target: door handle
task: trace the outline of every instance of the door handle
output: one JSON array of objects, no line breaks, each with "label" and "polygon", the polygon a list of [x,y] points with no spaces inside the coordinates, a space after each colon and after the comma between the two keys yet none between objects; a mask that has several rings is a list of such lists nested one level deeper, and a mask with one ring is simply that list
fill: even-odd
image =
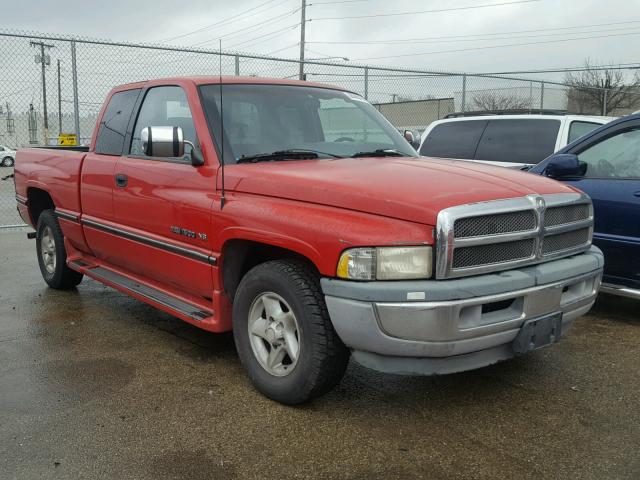
[{"label": "door handle", "polygon": [[116,174],[115,176],[115,180],[116,186],[120,187],[121,188],[126,187],[128,182],[128,178],[126,175],[122,174]]},{"label": "door handle", "polygon": [[637,197],[640,197],[640,191],[635,191],[633,195]]}]

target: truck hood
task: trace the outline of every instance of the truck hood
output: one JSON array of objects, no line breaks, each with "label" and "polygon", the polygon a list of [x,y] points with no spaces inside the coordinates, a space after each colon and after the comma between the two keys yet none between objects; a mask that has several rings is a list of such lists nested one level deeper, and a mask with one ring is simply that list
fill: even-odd
[{"label": "truck hood", "polygon": [[301,160],[230,165],[225,166],[225,186],[228,191],[281,198],[330,206],[390,217],[435,226],[438,212],[452,206],[528,195],[573,192],[572,188],[549,179],[519,171],[458,160],[404,157],[373,158]]}]

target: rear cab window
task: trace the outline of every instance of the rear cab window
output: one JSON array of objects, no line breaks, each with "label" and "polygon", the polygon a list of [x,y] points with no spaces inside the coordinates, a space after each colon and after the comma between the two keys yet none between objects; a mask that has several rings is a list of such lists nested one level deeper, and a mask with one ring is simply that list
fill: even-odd
[{"label": "rear cab window", "polygon": [[558,119],[501,119],[499,120],[490,120],[482,136],[475,154],[475,159],[514,163],[522,163],[537,164],[554,152],[561,123]]},{"label": "rear cab window", "polygon": [[487,124],[487,120],[469,120],[465,121],[455,121],[443,123],[436,126],[430,131],[421,146],[419,153],[424,156],[463,159],[474,159],[474,157],[478,143]]},{"label": "rear cab window", "polygon": [[114,93],[110,99],[100,123],[96,142],[95,153],[101,154],[121,156],[123,153],[123,149],[128,125],[140,91],[140,89],[133,89]]}]

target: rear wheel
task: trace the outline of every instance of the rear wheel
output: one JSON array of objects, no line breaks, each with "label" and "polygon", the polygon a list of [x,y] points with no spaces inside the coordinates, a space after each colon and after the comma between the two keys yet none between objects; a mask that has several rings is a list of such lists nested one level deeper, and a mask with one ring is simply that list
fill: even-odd
[{"label": "rear wheel", "polygon": [[76,286],[81,282],[83,275],[69,268],[66,264],[67,253],[64,244],[64,238],[57,219],[52,210],[45,210],[40,214],[37,225],[36,242],[39,267],[45,281],[50,287],[63,290],[72,288]]},{"label": "rear wheel", "polygon": [[6,167],[12,167],[14,164],[14,160],[12,157],[8,156],[7,156],[2,159],[1,166]]},{"label": "rear wheel", "polygon": [[285,404],[298,404],[319,396],[333,388],[342,378],[349,359],[349,352],[333,329],[320,288],[317,274],[302,262],[291,260],[275,260],[256,266],[245,275],[240,284],[234,299],[233,318],[234,338],[240,359],[255,387],[267,397]]}]

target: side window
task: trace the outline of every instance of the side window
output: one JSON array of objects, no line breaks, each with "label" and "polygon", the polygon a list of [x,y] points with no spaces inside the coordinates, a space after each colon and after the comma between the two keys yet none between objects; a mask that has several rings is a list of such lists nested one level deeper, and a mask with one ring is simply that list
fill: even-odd
[{"label": "side window", "polygon": [[479,160],[486,160],[506,162],[537,164],[554,152],[561,121],[549,119],[536,120],[532,119],[506,119],[504,120],[491,120],[487,126],[477,150],[475,158]]},{"label": "side window", "polygon": [[581,152],[577,157],[588,166],[584,176],[588,178],[640,178],[640,127],[627,130],[605,139]]},{"label": "side window", "polygon": [[0,151],[5,151],[5,148],[1,146],[0,147]]},{"label": "side window", "polygon": [[[197,145],[196,132],[186,95],[181,87],[173,86],[162,86],[149,89],[142,103],[133,131],[130,153],[134,155],[144,155],[141,140],[141,132],[145,127],[160,126],[169,126],[182,127],[184,139]],[[185,150],[189,152],[190,147],[186,145]]]},{"label": "side window", "polygon": [[601,126],[601,124],[591,122],[577,121],[573,121],[570,125],[568,137],[568,143],[572,143],[573,141],[595,129]]},{"label": "side window", "polygon": [[477,120],[470,121],[455,121],[439,124],[431,130],[421,146],[420,154],[424,156],[465,159],[473,159],[477,146],[479,140],[487,124],[487,121]]},{"label": "side window", "polygon": [[99,128],[96,143],[95,152],[100,154],[115,155],[119,156],[123,154],[124,143],[127,129],[140,89],[135,89],[115,93],[111,98],[102,118]]}]

